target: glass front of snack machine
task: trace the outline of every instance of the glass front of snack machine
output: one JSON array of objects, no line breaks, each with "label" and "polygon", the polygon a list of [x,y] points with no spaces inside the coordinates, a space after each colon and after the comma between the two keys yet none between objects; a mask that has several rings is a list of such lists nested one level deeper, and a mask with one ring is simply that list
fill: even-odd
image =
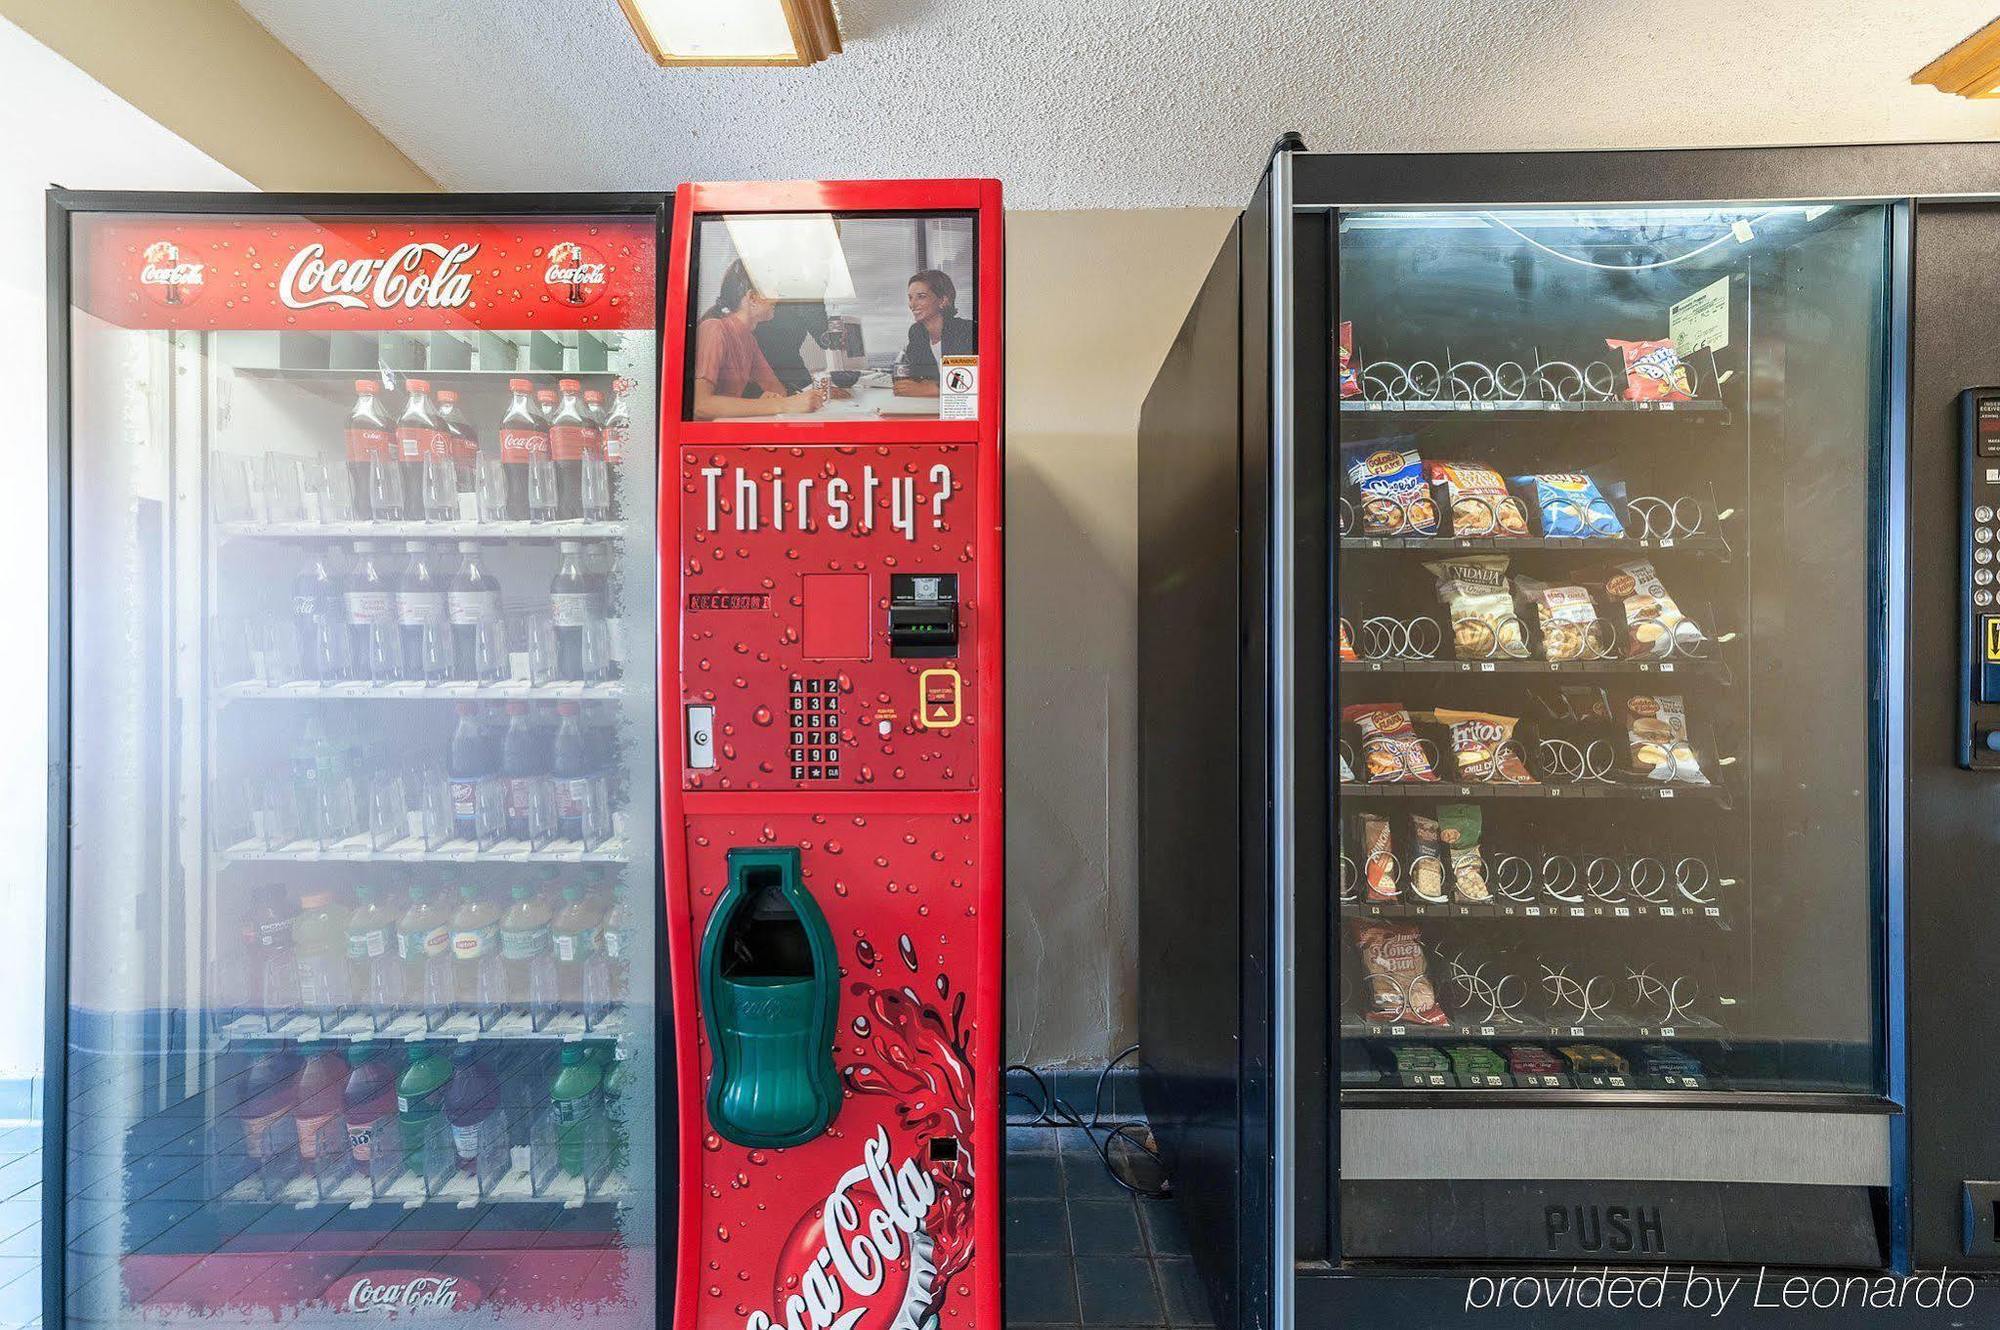
[{"label": "glass front of snack machine", "polygon": [[[1335,612],[1339,1150],[1341,1250],[1349,1257],[1883,1260],[1876,1214],[1890,1171],[1882,1045],[1879,527],[1892,221],[1886,205],[1349,210],[1336,215]],[[1828,1231],[1793,1241],[1778,1216],[1803,1204],[1820,1210]],[[1607,1221],[1606,1179],[1624,1217]]]},{"label": "glass front of snack machine", "polygon": [[627,200],[620,212],[387,215],[330,199],[329,214],[258,214],[219,199],[211,212],[106,210],[87,197],[56,200],[68,228],[66,566],[70,846],[62,873],[68,989],[53,1101],[68,1140],[60,1166],[62,1307],[73,1324],[309,1324],[345,1312],[471,1314],[493,1324],[546,1324],[557,1314],[647,1326],[656,1316],[655,678],[652,624],[661,198]]}]

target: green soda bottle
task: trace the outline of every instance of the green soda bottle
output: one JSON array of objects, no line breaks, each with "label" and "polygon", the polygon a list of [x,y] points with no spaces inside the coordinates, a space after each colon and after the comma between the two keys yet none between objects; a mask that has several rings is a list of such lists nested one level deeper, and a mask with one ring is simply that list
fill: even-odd
[{"label": "green soda bottle", "polygon": [[443,1097],[452,1075],[452,1063],[431,1045],[419,1042],[409,1044],[407,1065],[397,1082],[397,1112],[405,1154],[414,1160],[421,1155],[430,1123],[440,1112]]},{"label": "green soda bottle", "polygon": [[598,1062],[582,1047],[572,1044],[562,1048],[558,1073],[551,1088],[558,1130],[558,1162],[562,1170],[578,1175],[583,1173],[592,1134],[598,1131],[602,1113],[602,1071]]},{"label": "green soda bottle", "polygon": [[622,1172],[626,1164],[628,1149],[626,1126],[620,1105],[626,1064],[625,1059],[614,1059],[604,1072],[601,1086],[603,1107],[611,1169]]}]

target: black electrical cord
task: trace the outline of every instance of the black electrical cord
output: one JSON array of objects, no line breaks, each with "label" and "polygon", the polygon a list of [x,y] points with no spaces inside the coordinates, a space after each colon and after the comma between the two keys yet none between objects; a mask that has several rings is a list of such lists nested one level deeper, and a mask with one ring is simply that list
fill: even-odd
[{"label": "black electrical cord", "polygon": [[[1052,1091],[1039,1072],[1024,1064],[1010,1064],[1004,1071],[1009,1076],[1018,1071],[1034,1083],[1039,1099],[1022,1090],[1009,1088],[1007,1098],[1020,1100],[1034,1111],[1034,1117],[1026,1123],[1010,1121],[1009,1125],[1081,1129],[1098,1152],[1108,1175],[1124,1190],[1144,1199],[1164,1199],[1173,1195],[1162,1159],[1147,1137],[1143,1123],[1129,1121],[1108,1124],[1103,1121],[1103,1099],[1110,1072],[1138,1051],[1139,1044],[1128,1046],[1100,1070],[1096,1082],[1091,1115],[1087,1120]],[[1144,1185],[1127,1176],[1112,1159],[1112,1141],[1124,1140],[1126,1146],[1150,1159],[1161,1181],[1155,1186]]]}]

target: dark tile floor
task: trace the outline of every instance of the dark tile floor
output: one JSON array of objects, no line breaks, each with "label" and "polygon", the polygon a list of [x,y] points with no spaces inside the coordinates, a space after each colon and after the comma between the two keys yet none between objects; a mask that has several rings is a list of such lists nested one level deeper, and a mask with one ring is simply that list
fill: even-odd
[{"label": "dark tile floor", "polygon": [[1009,1330],[1081,1326],[1096,1330],[1211,1326],[1213,1321],[1172,1202],[1135,1199],[1108,1175],[1098,1152],[1081,1130],[1012,1126],[1008,1130],[1006,1213],[1007,1239],[1004,1293]]}]

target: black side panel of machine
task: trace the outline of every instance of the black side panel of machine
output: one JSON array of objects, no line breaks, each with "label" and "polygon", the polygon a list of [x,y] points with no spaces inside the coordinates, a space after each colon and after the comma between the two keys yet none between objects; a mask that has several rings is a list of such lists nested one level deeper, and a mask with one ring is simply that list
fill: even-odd
[{"label": "black side panel of machine", "polygon": [[[2000,1001],[1992,965],[2000,937],[2000,779],[1956,766],[1956,729],[1963,678],[1960,656],[1960,393],[1964,388],[2000,383],[2000,338],[1995,337],[1995,311],[2000,309],[2000,203],[1920,204],[1915,223],[1908,494],[1910,512],[1889,515],[1907,521],[1911,574],[1908,727],[1908,954],[1922,961],[1910,968],[1908,1020],[1914,1247],[1919,1267],[2000,1269],[2000,1251],[1991,1217],[2000,1198],[2000,1068],[1984,1050]],[[1967,1242],[1967,1182],[1989,1184],[1972,1202],[1987,1213],[1977,1241]]]},{"label": "black side panel of machine", "polygon": [[1144,403],[1139,426],[1139,652],[1140,798],[1139,1025],[1145,1062],[1144,1095],[1151,1124],[1169,1162],[1175,1192],[1221,1325],[1238,1323],[1242,1285],[1243,1225],[1254,1189],[1241,1168],[1246,1027],[1241,1003],[1246,869],[1239,792],[1248,762],[1242,706],[1260,671],[1246,669],[1246,619],[1240,575],[1244,557],[1241,363],[1244,223],[1230,231]]}]

